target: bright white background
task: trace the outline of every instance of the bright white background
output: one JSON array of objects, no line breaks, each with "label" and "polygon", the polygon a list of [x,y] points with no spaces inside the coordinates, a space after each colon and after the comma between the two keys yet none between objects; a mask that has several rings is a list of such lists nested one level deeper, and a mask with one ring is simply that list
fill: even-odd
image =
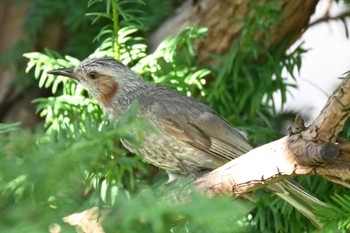
[{"label": "bright white background", "polygon": [[[346,38],[344,24],[340,21],[330,21],[328,22],[320,23],[309,28],[302,37],[296,44],[300,44],[300,41],[304,41],[303,48],[310,50],[303,56],[301,71],[297,80],[298,89],[290,89],[291,94],[288,95],[287,103],[285,105],[283,111],[291,111],[300,113],[304,117],[311,121],[316,117],[324,105],[330,95],[340,82],[339,76],[350,70],[350,39]],[[326,10],[328,2],[327,0],[321,0],[318,5],[316,11],[312,17],[311,22],[323,16]],[[346,10],[344,4],[336,4],[333,0],[330,10],[330,16],[335,16]],[[350,20],[347,18],[347,25],[350,26]]]}]

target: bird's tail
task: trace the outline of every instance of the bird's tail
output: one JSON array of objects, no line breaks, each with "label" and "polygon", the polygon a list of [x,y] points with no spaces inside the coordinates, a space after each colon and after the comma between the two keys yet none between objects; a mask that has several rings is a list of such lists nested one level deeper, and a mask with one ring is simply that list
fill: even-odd
[{"label": "bird's tail", "polygon": [[321,228],[323,226],[317,218],[313,211],[316,207],[327,207],[327,205],[312,195],[297,183],[292,180],[283,180],[272,185],[268,186],[270,190],[270,188],[280,197],[289,203],[294,207],[312,222],[316,227]]}]

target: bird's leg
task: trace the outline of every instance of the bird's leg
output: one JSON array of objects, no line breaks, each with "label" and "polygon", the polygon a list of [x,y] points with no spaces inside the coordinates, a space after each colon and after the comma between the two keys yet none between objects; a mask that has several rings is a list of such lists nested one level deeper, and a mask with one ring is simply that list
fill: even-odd
[{"label": "bird's leg", "polygon": [[167,184],[169,184],[176,180],[178,178],[178,174],[177,173],[172,171],[166,170],[166,171],[168,175],[168,179]]},{"label": "bird's leg", "polygon": [[194,174],[196,177],[197,178],[206,174],[212,171],[211,169],[200,169],[202,170],[198,170],[194,172]]}]

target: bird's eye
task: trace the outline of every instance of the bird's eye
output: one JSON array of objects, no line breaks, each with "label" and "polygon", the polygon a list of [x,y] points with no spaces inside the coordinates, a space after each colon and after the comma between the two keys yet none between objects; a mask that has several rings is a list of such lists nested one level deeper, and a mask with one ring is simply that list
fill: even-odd
[{"label": "bird's eye", "polygon": [[91,79],[95,79],[98,78],[98,74],[95,72],[89,72],[89,74],[88,74]]}]

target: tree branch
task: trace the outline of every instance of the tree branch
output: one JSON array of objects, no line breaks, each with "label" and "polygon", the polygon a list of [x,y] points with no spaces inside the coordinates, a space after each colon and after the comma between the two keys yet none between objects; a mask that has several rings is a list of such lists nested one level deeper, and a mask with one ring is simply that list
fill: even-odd
[{"label": "tree branch", "polygon": [[308,30],[310,28],[321,23],[324,23],[332,21],[337,21],[339,20],[343,22],[347,19],[346,18],[350,17],[350,12],[343,12],[345,13],[341,13],[335,16],[329,16],[329,14],[326,14],[313,22],[310,23],[307,27]]},{"label": "tree branch", "polygon": [[[268,4],[268,0],[240,1],[214,0],[202,0],[200,1],[186,0],[176,11],[175,15],[164,22],[152,35],[150,39],[150,47],[153,51],[165,38],[179,33],[189,26],[201,26],[209,29],[204,41],[198,42],[198,49],[199,53],[198,62],[208,64],[211,60],[209,54],[223,54],[227,52],[231,46],[233,42],[241,32],[244,25],[243,20],[254,16],[257,13],[251,10],[252,5],[259,5]],[[279,13],[280,17],[270,29],[269,35],[264,38],[264,33],[259,32],[253,37],[257,40],[264,41],[265,47],[272,47],[279,44],[287,38],[289,39],[288,44],[292,44],[300,37],[316,7],[318,0],[295,0],[293,1],[285,0],[276,1],[276,9]],[[286,45],[286,48],[290,47]]]},{"label": "tree branch", "polygon": [[330,97],[320,114],[309,127],[304,127],[303,122],[300,118],[296,119],[297,130],[294,132],[290,132],[290,135],[252,150],[247,153],[198,179],[196,183],[199,188],[206,191],[211,195],[223,193],[223,194],[233,196],[238,196],[286,178],[297,175],[321,175],[330,180],[336,181],[344,185],[348,184],[342,181],[350,178],[350,143],[345,142],[341,143],[337,142],[337,136],[342,129],[349,115],[350,109],[350,75],[348,75]]}]

